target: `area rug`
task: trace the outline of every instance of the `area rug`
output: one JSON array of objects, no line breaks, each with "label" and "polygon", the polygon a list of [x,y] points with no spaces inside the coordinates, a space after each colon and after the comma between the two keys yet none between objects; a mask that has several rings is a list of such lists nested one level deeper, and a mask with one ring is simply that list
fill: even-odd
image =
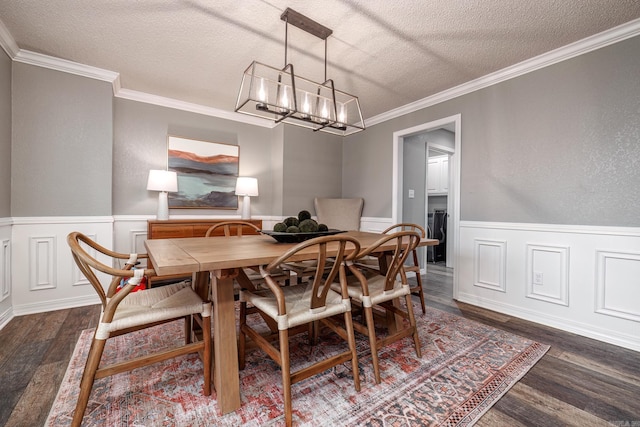
[{"label": "area rug", "polygon": [[[295,426],[471,426],[547,352],[548,346],[433,308],[428,308],[426,314],[417,314],[422,344],[422,359],[417,359],[411,338],[385,348],[380,353],[382,384],[375,384],[367,338],[356,333],[362,390],[356,393],[353,383],[350,362],[292,386]],[[202,396],[202,364],[197,355],[190,355],[95,381],[83,424],[87,426],[276,426],[284,424],[280,369],[258,349],[248,354],[246,368],[240,372],[241,408],[231,414],[219,415],[214,390],[211,397]],[[85,329],[80,337],[46,424],[55,427],[69,425],[76,401],[82,371],[93,332]],[[103,357],[115,361],[135,351],[167,345],[171,340],[182,340],[182,322],[176,322],[109,341]],[[292,369],[297,369],[320,355],[344,350],[344,342],[328,334],[314,347],[309,346],[305,335],[296,338],[291,345]]]}]

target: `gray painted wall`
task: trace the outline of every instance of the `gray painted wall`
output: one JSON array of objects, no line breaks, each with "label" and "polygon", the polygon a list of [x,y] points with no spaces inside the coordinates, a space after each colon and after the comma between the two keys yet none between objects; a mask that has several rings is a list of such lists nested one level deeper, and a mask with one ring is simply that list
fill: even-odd
[{"label": "gray painted wall", "polygon": [[[402,222],[407,222],[425,225],[425,196],[426,174],[426,133],[405,139],[403,154],[403,192],[402,197],[403,203],[402,218]],[[409,198],[408,193],[411,188],[414,192],[414,198]]]},{"label": "gray painted wall", "polygon": [[[240,145],[240,175],[258,177],[260,195],[251,199],[251,215],[276,216],[297,214],[302,209],[313,210],[313,197],[341,196],[341,161],[342,143],[341,138],[296,127],[282,125],[269,129],[158,106],[122,99],[114,99],[114,178],[113,191],[115,215],[146,215],[155,213],[157,206],[157,193],[146,190],[146,182],[149,169],[167,167],[167,134],[209,141]],[[170,214],[195,215],[210,214],[215,215],[236,214],[228,210],[184,209],[172,209]]]},{"label": "gray painted wall", "polygon": [[314,214],[314,208],[313,201],[314,197],[341,197],[342,179],[342,138],[337,136],[313,131],[295,126],[284,126],[284,180],[283,184],[284,196],[283,214],[287,215],[297,215],[300,210],[307,210]]},{"label": "gray painted wall", "polygon": [[362,196],[366,200],[363,216],[391,217],[392,136],[393,132],[460,113],[462,117],[461,184],[461,220],[613,226],[639,226],[640,186],[640,59],[640,37],[635,37],[546,68],[371,127],[365,131],[346,138],[343,155],[343,197]]},{"label": "gray painted wall", "polygon": [[11,215],[15,217],[46,216],[112,215],[111,193],[112,149],[112,86],[108,83],[16,62],[13,66],[13,80],[12,84],[13,104],[11,167]]},{"label": "gray painted wall", "polygon": [[11,210],[11,111],[11,78],[12,62],[8,55],[0,48],[0,218],[9,217]]},{"label": "gray painted wall", "polygon": [[[145,190],[149,169],[165,169],[167,165],[167,134],[206,141],[238,145],[240,156],[240,175],[257,177],[259,185],[259,196],[251,198],[251,211],[253,215],[270,215],[281,211],[282,199],[281,183],[283,163],[272,160],[282,156],[281,132],[276,129],[264,128],[164,107],[116,98],[114,102],[114,174],[113,195],[115,215],[147,215],[156,213],[158,193]],[[236,214],[236,210],[172,209],[171,214],[191,215],[212,214]]]}]

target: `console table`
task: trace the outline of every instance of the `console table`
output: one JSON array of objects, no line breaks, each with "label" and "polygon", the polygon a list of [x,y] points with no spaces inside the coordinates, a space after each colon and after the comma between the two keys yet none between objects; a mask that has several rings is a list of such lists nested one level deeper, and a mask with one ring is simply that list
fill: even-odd
[{"label": "console table", "polygon": [[[192,237],[204,237],[207,230],[212,226],[219,223],[238,220],[232,219],[170,219],[168,220],[148,220],[147,239],[183,238]],[[251,219],[242,221],[248,222],[262,229],[262,220]],[[260,234],[248,227],[243,227],[243,234]],[[214,235],[223,235],[222,229],[215,231]]]}]

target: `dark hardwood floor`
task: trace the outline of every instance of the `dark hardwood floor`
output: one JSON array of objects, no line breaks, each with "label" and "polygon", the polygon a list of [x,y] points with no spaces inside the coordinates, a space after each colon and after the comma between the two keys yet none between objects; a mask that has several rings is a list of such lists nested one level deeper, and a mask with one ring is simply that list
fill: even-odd
[{"label": "dark hardwood floor", "polygon": [[[429,264],[425,285],[428,305],[551,345],[549,352],[475,424],[482,427],[495,426],[605,426],[640,427],[640,353],[469,305],[452,301],[452,271],[440,265]],[[81,330],[96,326],[99,314],[99,306],[91,306],[16,317],[0,331],[0,426],[40,426],[44,424]]]}]

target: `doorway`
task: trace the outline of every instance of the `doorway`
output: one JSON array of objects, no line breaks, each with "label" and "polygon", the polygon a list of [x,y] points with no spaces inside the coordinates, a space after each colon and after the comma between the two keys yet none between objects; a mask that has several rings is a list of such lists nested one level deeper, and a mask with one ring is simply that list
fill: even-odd
[{"label": "doorway", "polygon": [[[453,298],[457,299],[458,287],[458,278],[456,266],[458,261],[459,235],[459,213],[460,199],[459,195],[460,173],[461,123],[461,114],[452,116],[394,132],[393,139],[392,210],[392,219],[393,223],[403,222],[403,203],[406,196],[413,197],[414,193],[411,188],[406,188],[404,181],[405,171],[405,162],[404,149],[411,149],[409,143],[415,136],[440,129],[446,129],[454,133],[453,149],[447,147],[448,162],[450,182],[447,197],[447,266],[453,268]],[[428,209],[428,195],[426,189],[426,163],[423,176],[425,181],[424,198],[425,202],[422,214],[424,221],[417,221],[427,225]],[[427,263],[421,266],[426,274]],[[425,143],[424,153],[428,153],[428,148]],[[426,154],[422,157],[426,162]],[[423,260],[426,260],[426,256],[422,256]],[[442,149],[444,147],[433,147]],[[412,166],[407,164],[407,168]]]}]

